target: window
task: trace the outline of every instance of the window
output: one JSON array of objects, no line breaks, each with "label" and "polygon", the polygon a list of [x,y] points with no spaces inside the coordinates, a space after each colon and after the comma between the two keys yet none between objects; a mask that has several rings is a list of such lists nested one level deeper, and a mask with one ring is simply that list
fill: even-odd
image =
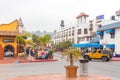
[{"label": "window", "polygon": [[81,29],[78,29],[78,34],[81,34]]},{"label": "window", "polygon": [[69,36],[71,36],[71,31],[69,31]]},{"label": "window", "polygon": [[86,40],[89,41],[89,37],[86,37]]},{"label": "window", "polygon": [[110,33],[111,38],[115,38],[115,33]]},{"label": "window", "polygon": [[100,24],[99,23],[98,28],[101,28],[103,26]]},{"label": "window", "polygon": [[74,30],[72,30],[72,36],[74,36]]},{"label": "window", "polygon": [[88,34],[87,29],[84,29],[84,34]]},{"label": "window", "polygon": [[100,39],[103,39],[103,35],[100,35]]}]

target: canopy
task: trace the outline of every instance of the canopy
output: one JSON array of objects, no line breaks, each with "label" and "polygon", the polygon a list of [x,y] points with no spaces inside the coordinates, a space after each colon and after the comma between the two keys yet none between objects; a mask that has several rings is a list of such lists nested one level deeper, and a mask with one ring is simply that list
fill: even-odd
[{"label": "canopy", "polygon": [[99,35],[103,35],[103,32],[101,31],[99,31],[95,34]]},{"label": "canopy", "polygon": [[102,48],[104,47],[100,44],[94,43],[82,43],[80,44],[72,44],[72,47],[75,47],[86,48],[92,47],[97,48]]},{"label": "canopy", "polygon": [[106,33],[114,33],[116,31],[113,29],[108,29],[110,30],[106,30]]},{"label": "canopy", "polygon": [[115,48],[115,44],[108,44],[107,43],[106,48]]}]

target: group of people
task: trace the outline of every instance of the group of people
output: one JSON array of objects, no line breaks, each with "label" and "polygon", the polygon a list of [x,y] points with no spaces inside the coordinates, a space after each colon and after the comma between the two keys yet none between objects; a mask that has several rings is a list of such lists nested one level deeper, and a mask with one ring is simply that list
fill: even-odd
[{"label": "group of people", "polygon": [[48,52],[48,50],[42,51],[40,51],[36,48],[37,49],[27,48],[24,52],[26,56],[30,56],[35,58],[36,59],[48,59],[50,55]]}]

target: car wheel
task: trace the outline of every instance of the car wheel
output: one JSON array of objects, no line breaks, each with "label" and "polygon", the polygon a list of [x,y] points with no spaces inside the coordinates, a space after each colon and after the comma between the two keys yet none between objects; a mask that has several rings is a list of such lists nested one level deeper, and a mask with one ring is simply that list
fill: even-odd
[{"label": "car wheel", "polygon": [[84,56],[84,60],[85,59],[90,61],[91,59],[90,60],[89,56]]},{"label": "car wheel", "polygon": [[108,61],[108,58],[106,57],[102,57],[102,61],[104,62]]}]

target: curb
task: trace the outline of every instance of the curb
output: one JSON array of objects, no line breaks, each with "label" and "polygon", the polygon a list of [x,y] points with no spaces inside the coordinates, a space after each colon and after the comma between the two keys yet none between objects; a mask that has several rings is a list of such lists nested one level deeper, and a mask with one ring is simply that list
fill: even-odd
[{"label": "curb", "polygon": [[31,60],[29,61],[18,61],[18,63],[25,63],[38,62],[54,62],[59,60]]},{"label": "curb", "polygon": [[113,80],[111,79],[113,78],[109,77],[98,75],[91,74],[86,77],[78,75],[76,78],[66,78],[66,75],[64,74],[40,74],[42,75],[37,75],[27,76],[23,76],[7,79],[10,80],[28,80],[26,79],[31,80]]}]

